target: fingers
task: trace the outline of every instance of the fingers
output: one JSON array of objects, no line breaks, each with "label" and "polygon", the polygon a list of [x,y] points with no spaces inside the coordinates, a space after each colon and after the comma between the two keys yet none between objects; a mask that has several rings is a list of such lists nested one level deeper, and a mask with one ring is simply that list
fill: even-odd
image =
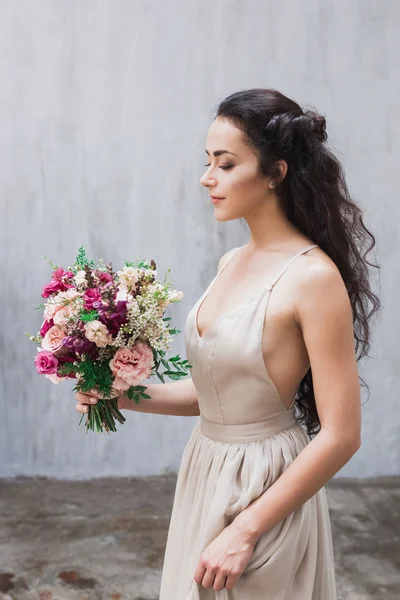
[{"label": "fingers", "polygon": [[92,395],[87,393],[77,392],[75,395],[78,402],[85,404],[94,404],[98,402],[98,398]]},{"label": "fingers", "polygon": [[76,392],[75,396],[78,401],[76,408],[79,412],[83,413],[87,413],[89,409],[89,404],[95,405],[98,401],[98,398],[90,394],[86,394],[81,392]]}]

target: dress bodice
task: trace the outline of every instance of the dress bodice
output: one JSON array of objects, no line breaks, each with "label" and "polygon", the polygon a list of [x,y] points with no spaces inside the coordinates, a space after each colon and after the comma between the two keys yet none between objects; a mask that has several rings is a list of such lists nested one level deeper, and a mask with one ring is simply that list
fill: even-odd
[{"label": "dress bodice", "polygon": [[236,306],[220,316],[201,337],[197,325],[197,314],[203,301],[208,294],[215,280],[230,261],[225,264],[187,315],[184,332],[185,336],[186,355],[192,367],[191,375],[197,391],[201,417],[204,427],[208,424],[238,426],[261,423],[287,427],[294,418],[292,406],[287,409],[267,371],[262,354],[262,340],[265,314],[270,296],[275,285],[291,263],[300,255],[317,246],[312,245],[293,256],[284,266],[272,283],[256,294],[247,303]]}]

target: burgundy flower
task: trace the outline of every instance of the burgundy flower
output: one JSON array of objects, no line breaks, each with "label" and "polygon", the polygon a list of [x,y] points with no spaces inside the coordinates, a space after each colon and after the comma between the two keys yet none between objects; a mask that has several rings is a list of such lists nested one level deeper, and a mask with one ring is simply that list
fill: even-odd
[{"label": "burgundy flower", "polygon": [[43,350],[38,352],[34,360],[37,372],[40,374],[57,374],[58,361],[57,357],[51,352],[46,350]]},{"label": "burgundy flower", "polygon": [[105,304],[97,303],[96,302],[95,307],[99,315],[99,321],[105,325],[111,334],[114,338],[118,333],[121,325],[127,321],[127,312],[126,301],[118,301],[115,307],[115,312],[110,313],[110,307],[103,305]]},{"label": "burgundy flower", "polygon": [[65,291],[70,288],[73,288],[74,286],[67,282],[75,276],[71,271],[64,272],[63,268],[59,266],[59,268],[53,271],[52,278],[50,282],[42,288],[42,297],[47,298],[51,295],[60,291]]},{"label": "burgundy flower", "polygon": [[101,302],[101,295],[98,289],[96,288],[89,288],[85,293],[83,297],[84,299],[84,308],[88,310],[92,310],[94,307],[94,303]]},{"label": "burgundy flower", "polygon": [[70,350],[79,354],[86,353],[90,354],[96,352],[96,345],[92,342],[90,342],[87,338],[74,336],[66,336],[63,340],[63,345]]},{"label": "burgundy flower", "polygon": [[109,273],[101,271],[97,271],[96,274],[99,280],[103,283],[109,283],[113,281],[113,279],[111,275]]},{"label": "burgundy flower", "polygon": [[54,323],[53,319],[52,319],[48,321],[44,321],[41,327],[40,331],[40,335],[43,339],[49,329],[54,325]]},{"label": "burgundy flower", "polygon": [[125,323],[126,323],[127,319],[127,302],[125,301],[118,301],[116,304],[115,312],[109,316],[110,320],[114,321],[118,326],[120,326]]}]

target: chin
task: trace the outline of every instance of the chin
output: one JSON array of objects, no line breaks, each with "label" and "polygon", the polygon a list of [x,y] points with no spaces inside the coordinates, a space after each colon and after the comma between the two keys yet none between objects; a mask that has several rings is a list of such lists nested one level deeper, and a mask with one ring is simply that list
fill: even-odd
[{"label": "chin", "polygon": [[222,208],[216,208],[214,212],[214,218],[220,222],[225,222],[242,218],[243,215],[234,213],[232,211],[224,210]]}]

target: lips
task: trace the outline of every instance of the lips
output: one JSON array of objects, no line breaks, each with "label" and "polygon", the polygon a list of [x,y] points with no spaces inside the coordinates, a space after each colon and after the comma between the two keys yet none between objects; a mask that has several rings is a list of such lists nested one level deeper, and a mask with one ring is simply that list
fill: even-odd
[{"label": "lips", "polygon": [[223,197],[219,197],[211,195],[211,197],[210,195],[211,199],[216,200],[221,200],[225,198]]}]

